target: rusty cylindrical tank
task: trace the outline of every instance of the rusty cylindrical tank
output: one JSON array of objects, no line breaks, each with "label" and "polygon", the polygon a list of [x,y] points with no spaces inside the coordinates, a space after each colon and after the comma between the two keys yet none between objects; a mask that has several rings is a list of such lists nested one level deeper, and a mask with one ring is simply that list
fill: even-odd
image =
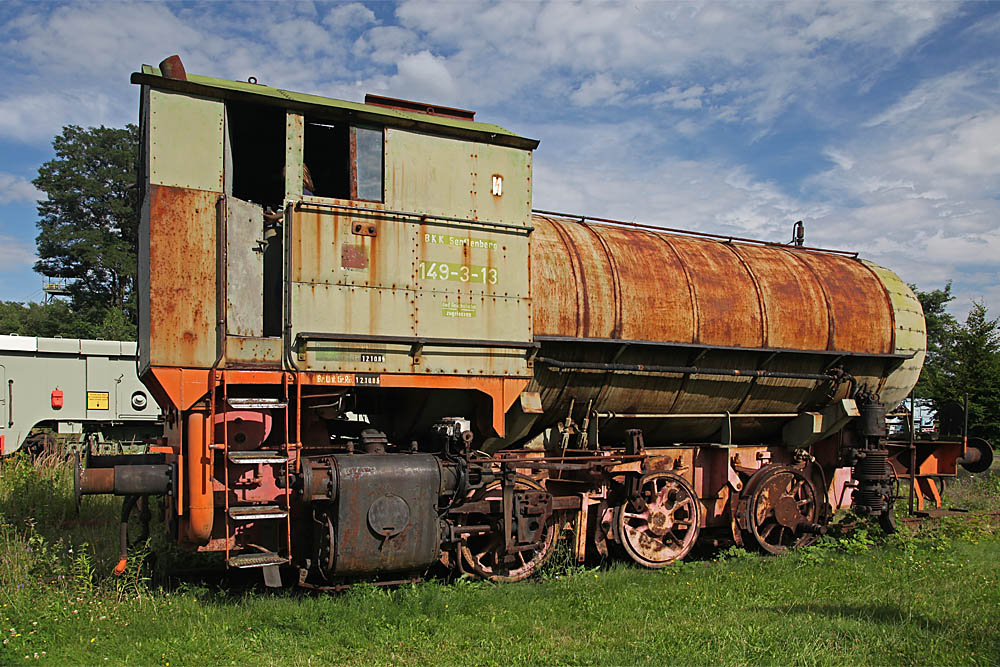
[{"label": "rusty cylindrical tank", "polygon": [[[918,377],[925,353],[925,329],[922,308],[909,287],[891,271],[849,255],[786,246],[745,243],[536,215],[530,246],[534,337],[542,346],[537,357],[589,366],[585,369],[554,368],[539,361],[529,390],[541,393],[542,412],[529,413],[517,402],[508,416],[508,445],[522,442],[567,417],[572,402],[578,422],[586,409],[615,414],[784,414],[821,409],[846,396],[849,384],[782,377],[751,377],[635,371],[636,364],[819,374],[840,366],[892,408],[908,394]],[[619,429],[642,427],[648,439],[658,443],[712,441],[720,430],[720,419],[704,417],[630,420],[618,416],[606,424]],[[733,440],[766,442],[788,419],[730,419]]]}]

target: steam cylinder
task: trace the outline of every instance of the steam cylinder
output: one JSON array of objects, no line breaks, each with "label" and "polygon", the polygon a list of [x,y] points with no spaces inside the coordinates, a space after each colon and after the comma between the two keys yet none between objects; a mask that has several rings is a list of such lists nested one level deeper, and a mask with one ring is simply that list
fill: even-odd
[{"label": "steam cylinder", "polygon": [[[576,363],[677,366],[820,374],[840,366],[891,408],[901,401],[915,384],[923,362],[926,339],[922,308],[909,287],[891,271],[853,256],[789,246],[743,243],[536,215],[530,244],[534,338],[542,344],[538,357]],[[527,413],[518,401],[508,414],[506,445],[522,442],[565,418],[572,402],[578,422],[589,404],[597,412],[675,414],[776,414],[821,409],[846,396],[849,387],[816,380],[623,371],[602,369],[566,370],[535,362],[534,379],[526,391],[540,392],[542,413]],[[711,441],[721,429],[719,418],[694,417],[654,419],[611,419],[605,425],[611,429],[644,428],[647,443]],[[784,419],[731,419],[733,441],[766,441],[780,431]]]}]

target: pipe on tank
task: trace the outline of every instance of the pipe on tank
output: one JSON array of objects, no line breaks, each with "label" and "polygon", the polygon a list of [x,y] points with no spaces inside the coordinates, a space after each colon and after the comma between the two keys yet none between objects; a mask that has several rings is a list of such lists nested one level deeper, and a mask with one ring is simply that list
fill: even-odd
[{"label": "pipe on tank", "polygon": [[824,374],[775,371],[760,369],[734,369],[687,366],[586,362],[565,361],[544,357],[536,357],[535,362],[557,369],[665,373],[672,373],[688,375],[712,375],[757,378],[780,378],[839,382],[843,379],[849,380],[850,376],[837,370]]},{"label": "pipe on tank", "polygon": [[210,454],[206,437],[206,415],[202,412],[190,412],[186,418],[185,430],[186,446],[185,450],[188,487],[188,537],[192,542],[205,543],[211,538],[214,516],[214,497],[211,479]]}]

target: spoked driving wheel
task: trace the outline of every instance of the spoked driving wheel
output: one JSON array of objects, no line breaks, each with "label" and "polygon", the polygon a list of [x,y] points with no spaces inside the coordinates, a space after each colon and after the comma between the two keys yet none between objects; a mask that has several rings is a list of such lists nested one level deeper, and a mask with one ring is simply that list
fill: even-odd
[{"label": "spoked driving wheel", "polygon": [[811,543],[815,538],[819,508],[815,486],[799,469],[785,466],[771,465],[763,468],[752,476],[746,485],[740,504],[741,520],[744,542],[770,553],[777,554]]},{"label": "spoked driving wheel", "polygon": [[[538,531],[536,540],[532,545],[516,546],[514,551],[507,553],[502,516],[472,514],[467,517],[468,524],[493,524],[495,529],[487,533],[469,536],[460,548],[460,555],[466,567],[482,578],[498,583],[521,581],[535,574],[553,554],[558,536],[558,526],[551,515],[536,525],[530,524],[525,528]],[[491,501],[502,506],[502,486],[498,481],[490,484],[474,494],[468,501],[473,502]],[[543,487],[530,478],[517,476],[514,485],[515,491],[544,491]],[[523,517],[521,521],[539,521],[530,517]]]},{"label": "spoked driving wheel", "polygon": [[700,528],[701,514],[700,504],[691,485],[683,478],[670,472],[654,472],[644,476],[640,481],[639,502],[630,501],[615,510],[616,534],[626,552],[636,563],[649,568],[660,568],[687,555],[697,540]]}]

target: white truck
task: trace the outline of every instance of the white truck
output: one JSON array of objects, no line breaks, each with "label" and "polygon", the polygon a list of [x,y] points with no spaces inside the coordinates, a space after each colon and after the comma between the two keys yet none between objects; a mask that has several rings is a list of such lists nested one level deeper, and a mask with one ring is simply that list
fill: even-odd
[{"label": "white truck", "polygon": [[136,372],[137,347],[134,342],[0,335],[0,455],[9,455],[24,448],[36,452],[57,448],[63,451],[85,443],[103,449],[142,444],[145,438],[157,434],[160,410],[138,378]]}]

